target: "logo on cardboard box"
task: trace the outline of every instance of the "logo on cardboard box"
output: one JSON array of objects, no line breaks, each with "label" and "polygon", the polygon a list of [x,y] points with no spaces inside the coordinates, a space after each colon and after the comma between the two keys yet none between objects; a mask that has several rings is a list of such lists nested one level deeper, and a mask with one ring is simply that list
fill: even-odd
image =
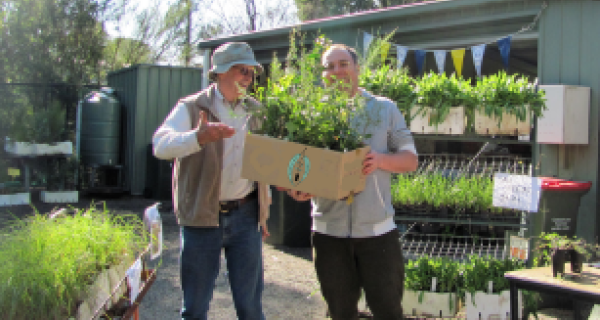
[{"label": "logo on cardboard box", "polygon": [[310,162],[307,156],[306,157],[306,153],[307,147],[300,153],[295,155],[290,161],[288,167],[288,177],[290,182],[293,186],[297,186],[305,180],[310,170]]}]

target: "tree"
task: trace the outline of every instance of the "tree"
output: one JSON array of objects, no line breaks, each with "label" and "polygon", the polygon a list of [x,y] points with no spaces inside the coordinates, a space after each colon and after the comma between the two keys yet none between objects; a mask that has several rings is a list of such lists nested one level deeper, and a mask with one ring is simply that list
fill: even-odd
[{"label": "tree", "polygon": [[295,0],[295,3],[298,9],[299,17],[302,21],[312,20],[326,17],[353,13],[375,9],[385,8],[410,3],[422,2],[426,0],[356,0],[352,1],[338,0]]},{"label": "tree", "polygon": [[200,55],[196,50],[196,45],[198,41],[209,38],[266,29],[296,22],[295,8],[291,0],[270,1],[266,0],[231,0],[226,2],[218,0],[179,0],[170,6],[166,16],[164,26],[168,29],[175,46],[178,50],[181,63],[187,66],[192,64],[192,58]]},{"label": "tree", "polygon": [[102,22],[119,16],[123,3],[118,0],[0,0],[2,20],[0,28],[0,82],[64,83],[77,84],[100,83],[100,61],[102,60],[104,43],[106,37]]}]

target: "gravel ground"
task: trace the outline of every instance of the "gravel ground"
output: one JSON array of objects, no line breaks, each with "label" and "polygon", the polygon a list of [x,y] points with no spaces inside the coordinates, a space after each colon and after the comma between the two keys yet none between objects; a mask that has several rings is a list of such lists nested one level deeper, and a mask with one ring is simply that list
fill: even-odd
[{"label": "gravel ground", "polygon": [[[311,295],[317,287],[317,283],[311,256],[311,248],[293,248],[264,244],[263,256],[265,272],[265,288],[263,296],[263,302],[264,312],[267,319],[325,319],[326,305],[318,293]],[[158,268],[158,276],[155,283],[144,299],[141,306],[140,319],[178,319],[181,306],[181,292],[179,280],[178,258],[179,254],[179,229],[173,214],[162,214],[164,239],[164,249],[161,264]],[[213,297],[210,307],[209,319],[236,319],[235,311],[226,274],[226,269],[222,258],[221,270],[217,279]]]}]

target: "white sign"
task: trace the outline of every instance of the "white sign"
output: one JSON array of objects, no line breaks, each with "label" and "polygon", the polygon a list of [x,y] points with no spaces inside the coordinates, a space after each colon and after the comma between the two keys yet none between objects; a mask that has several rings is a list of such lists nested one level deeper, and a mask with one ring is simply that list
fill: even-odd
[{"label": "white sign", "polygon": [[537,212],[541,191],[541,181],[540,179],[523,175],[512,175],[504,173],[496,173],[494,177],[493,206],[497,207],[501,207],[532,212]]}]

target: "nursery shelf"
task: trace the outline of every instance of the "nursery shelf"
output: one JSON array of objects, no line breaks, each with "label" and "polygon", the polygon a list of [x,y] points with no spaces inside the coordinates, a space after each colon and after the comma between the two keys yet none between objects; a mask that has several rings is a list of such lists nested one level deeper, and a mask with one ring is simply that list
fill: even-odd
[{"label": "nursery shelf", "polygon": [[406,216],[395,216],[395,221],[404,221],[424,223],[445,223],[450,224],[473,225],[498,226],[499,227],[527,228],[528,224],[511,223],[499,221],[472,220],[460,220],[456,219],[440,218],[424,217],[416,215],[410,216]]},{"label": "nursery shelf", "polygon": [[446,257],[455,260],[466,260],[469,255],[489,256],[500,260],[509,255],[505,248],[505,238],[477,238],[470,236],[449,236],[436,234],[426,235],[422,234],[406,233],[401,238],[401,243],[404,256],[408,259],[413,260],[423,256],[436,257]]},{"label": "nursery shelf", "polygon": [[454,135],[432,134],[420,134],[412,133],[413,138],[417,139],[438,140],[454,141],[477,142],[492,142],[500,144],[532,145],[534,143],[530,138],[525,140],[511,139],[509,138],[517,136],[486,136],[470,134]]}]

